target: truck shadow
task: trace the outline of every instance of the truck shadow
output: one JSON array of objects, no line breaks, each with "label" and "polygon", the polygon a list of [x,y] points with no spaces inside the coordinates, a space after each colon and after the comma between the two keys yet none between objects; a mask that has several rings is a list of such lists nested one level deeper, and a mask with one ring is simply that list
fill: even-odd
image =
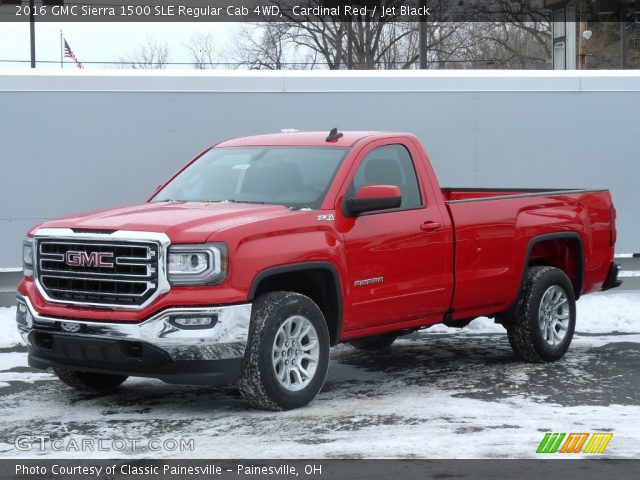
[{"label": "truck shadow", "polygon": [[[455,396],[491,401],[498,401],[517,396],[540,402],[550,402],[565,406],[582,405],[640,405],[640,344],[614,340],[610,343],[599,347],[572,346],[563,360],[548,364],[526,364],[514,358],[504,334],[464,334],[446,335],[420,334],[402,338],[389,348],[376,352],[364,352],[344,344],[333,349],[330,371],[318,401],[382,397],[418,387],[439,389]],[[106,418],[126,414],[144,414],[154,411],[174,411],[189,415],[210,415],[214,412],[245,412],[251,409],[234,386],[222,387],[169,385],[153,379],[130,379],[114,393],[100,394],[73,391],[52,376],[47,379],[30,382],[10,381],[0,387],[0,397],[9,404],[30,403],[46,397],[46,405],[56,409],[100,409]]]},{"label": "truck shadow", "polygon": [[[520,428],[517,421],[500,418],[476,424],[474,419],[453,409],[451,413],[430,415],[428,405],[434,399],[470,398],[489,402],[487,408],[500,402],[515,400],[566,406],[640,405],[640,343],[625,342],[623,337],[610,337],[612,342],[596,346],[578,341],[561,361],[551,364],[525,364],[514,359],[504,334],[480,334],[464,333],[449,335],[422,333],[398,341],[388,349],[377,352],[363,352],[344,344],[333,349],[330,371],[324,389],[309,407],[287,412],[267,412],[254,410],[241,398],[236,387],[178,386],[147,379],[131,379],[115,392],[105,395],[75,392],[51,376],[40,375],[37,381],[6,381],[0,389],[6,421],[0,425],[0,444],[8,445],[7,455],[16,455],[11,446],[16,436],[22,433],[45,433],[53,438],[195,438],[201,455],[207,455],[206,445],[220,449],[216,439],[246,438],[249,444],[262,447],[273,440],[273,432],[279,432],[289,445],[329,445],[336,441],[381,427],[387,432],[396,427],[402,432],[436,432],[448,429],[458,433],[479,432],[488,428],[509,431]],[[605,419],[589,428],[604,430],[611,427]],[[343,452],[345,444],[340,444],[336,451]],[[117,455],[129,455],[133,452],[121,452]]]},{"label": "truck shadow", "polygon": [[[354,367],[360,371],[376,374],[360,383],[360,387],[346,385],[351,393],[357,395],[374,395],[387,393],[389,388],[380,388],[386,384],[397,390],[409,387],[428,386],[450,392],[455,396],[491,401],[498,401],[517,396],[540,402],[548,402],[565,406],[588,405],[595,406],[616,404],[623,405],[640,405],[640,344],[627,342],[621,337],[612,337],[612,342],[602,346],[584,347],[573,345],[563,359],[554,363],[535,364],[525,363],[514,357],[505,334],[464,334],[442,335],[420,334],[409,340],[400,340],[389,348],[378,352],[364,352],[345,346],[334,353],[334,365]],[[324,392],[337,392],[350,381],[329,376]]]}]

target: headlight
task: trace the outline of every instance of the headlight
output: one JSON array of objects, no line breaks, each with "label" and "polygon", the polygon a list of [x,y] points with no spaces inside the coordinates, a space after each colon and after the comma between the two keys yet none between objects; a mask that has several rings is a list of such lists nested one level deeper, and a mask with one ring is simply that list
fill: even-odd
[{"label": "headlight", "polygon": [[227,246],[223,243],[213,243],[209,244],[177,245],[169,247],[168,264],[168,279],[172,285],[195,285],[216,284],[220,283],[226,278],[228,262],[227,255]]},{"label": "headlight", "polygon": [[26,238],[23,243],[23,271],[25,276],[33,276],[33,238]]}]

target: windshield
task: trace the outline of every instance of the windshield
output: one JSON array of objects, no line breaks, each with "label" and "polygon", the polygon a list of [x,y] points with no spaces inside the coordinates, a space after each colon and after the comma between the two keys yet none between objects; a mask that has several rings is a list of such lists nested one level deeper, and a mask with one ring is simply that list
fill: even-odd
[{"label": "windshield", "polygon": [[177,176],[152,199],[156,202],[161,201],[234,202],[276,204],[293,207],[318,209],[321,204],[339,165],[347,152],[347,148],[331,147],[282,147],[249,147],[213,148]]}]

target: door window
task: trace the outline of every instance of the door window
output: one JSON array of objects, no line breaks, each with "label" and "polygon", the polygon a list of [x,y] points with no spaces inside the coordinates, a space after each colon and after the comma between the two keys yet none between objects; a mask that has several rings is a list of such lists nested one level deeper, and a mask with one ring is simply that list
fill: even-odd
[{"label": "door window", "polygon": [[408,150],[403,145],[387,145],[371,151],[364,159],[357,171],[347,193],[347,197],[353,196],[364,185],[391,185],[396,186],[401,190],[402,198],[401,209],[409,209],[421,207],[422,203],[419,186],[413,162]]}]

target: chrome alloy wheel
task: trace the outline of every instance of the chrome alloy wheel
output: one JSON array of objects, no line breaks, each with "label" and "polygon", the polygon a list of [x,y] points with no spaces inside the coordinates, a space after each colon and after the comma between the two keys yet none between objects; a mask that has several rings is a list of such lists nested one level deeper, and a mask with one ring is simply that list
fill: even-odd
[{"label": "chrome alloy wheel", "polygon": [[564,289],[557,285],[552,285],[545,291],[540,302],[538,317],[539,326],[542,336],[547,343],[553,346],[560,344],[565,338],[569,324],[570,318],[570,309],[567,296]]},{"label": "chrome alloy wheel", "polygon": [[304,389],[313,378],[316,372],[320,356],[320,349],[317,331],[309,319],[300,315],[295,315],[286,319],[280,326],[274,340],[272,351],[272,363],[277,380],[282,387],[290,391],[298,391]]}]

